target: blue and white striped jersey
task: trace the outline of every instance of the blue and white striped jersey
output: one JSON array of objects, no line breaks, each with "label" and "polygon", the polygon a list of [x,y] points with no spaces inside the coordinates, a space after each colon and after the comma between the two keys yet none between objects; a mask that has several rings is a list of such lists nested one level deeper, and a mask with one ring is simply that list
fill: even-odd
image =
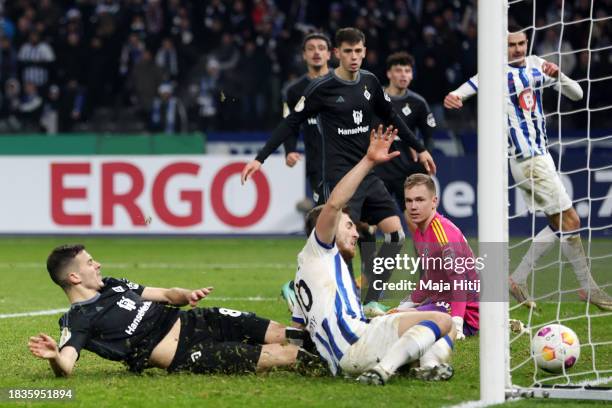
[{"label": "blue and white striped jersey", "polygon": [[[562,92],[575,101],[583,96],[579,84],[560,73],[560,80],[546,75],[542,70],[542,64],[546,61],[534,54],[526,58],[525,65],[519,67],[507,65],[506,72],[506,101],[509,155],[515,158],[526,158],[547,153],[546,119],[543,109],[543,94],[544,88],[554,84],[554,89],[559,90],[559,82],[563,82]],[[476,75],[454,92],[464,99],[476,93],[478,89],[478,76]]]},{"label": "blue and white striped jersey", "polygon": [[366,330],[368,322],[364,314],[355,284],[350,273],[335,244],[331,245],[320,242],[313,231],[298,256],[298,269],[294,280],[297,302],[294,307],[292,319],[298,323],[304,324],[317,348],[320,355],[325,359],[334,375],[338,372],[339,363],[348,348],[358,340]]}]

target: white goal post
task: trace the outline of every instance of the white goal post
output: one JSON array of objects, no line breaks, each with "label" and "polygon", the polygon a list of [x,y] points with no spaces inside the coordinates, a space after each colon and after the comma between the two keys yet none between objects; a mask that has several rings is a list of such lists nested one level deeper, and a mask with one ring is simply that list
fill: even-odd
[{"label": "white goal post", "polygon": [[[508,162],[506,103],[507,25],[509,4],[528,0],[478,0],[478,7],[478,173],[478,230],[479,252],[481,256],[491,244],[509,245]],[[481,273],[481,298],[480,309],[480,400],[477,405],[484,406],[502,403],[508,398],[547,398],[612,400],[612,391],[609,387],[611,370],[597,370],[593,364],[594,381],[580,381],[574,384],[567,375],[568,383],[560,385],[533,384],[525,387],[513,385],[511,375],[513,371],[510,350],[512,342],[509,327],[510,308],[507,299],[493,299],[493,294],[508,293],[509,251],[507,256],[488,257],[485,269]],[[590,343],[591,348],[608,342],[598,344]],[[589,343],[590,339],[590,323],[589,319]],[[559,265],[560,273],[564,266]],[[564,21],[558,23],[563,27]],[[585,315],[590,318],[588,310]]]}]

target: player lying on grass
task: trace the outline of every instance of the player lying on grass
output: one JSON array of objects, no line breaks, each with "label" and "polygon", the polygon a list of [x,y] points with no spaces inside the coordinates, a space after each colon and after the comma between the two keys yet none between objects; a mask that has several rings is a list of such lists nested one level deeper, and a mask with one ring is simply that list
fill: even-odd
[{"label": "player lying on grass", "polygon": [[[318,358],[294,345],[287,344],[287,334],[300,334],[278,323],[259,317],[252,313],[220,308],[195,308],[196,304],[212,291],[211,287],[192,290],[176,288],[167,289],[141,286],[124,279],[104,278],[100,275],[101,264],[93,259],[83,245],[64,245],[53,250],[47,261],[47,268],[52,280],[63,289],[71,304],[70,310],[60,318],[61,336],[59,346],[53,338],[43,333],[30,338],[28,346],[34,356],[48,360],[56,376],[70,375],[82,349],[91,351],[106,359],[124,362],[131,371],[139,372],[148,367],[159,367],[169,372],[186,371],[197,373],[235,373],[252,372],[280,366],[304,367],[317,364]],[[189,305],[194,308],[181,311],[177,306]]]},{"label": "player lying on grass", "polygon": [[[423,261],[421,268],[422,273],[416,290],[392,312],[412,310],[423,311],[439,311],[450,314],[459,339],[476,334],[479,327],[479,305],[478,301],[479,281],[475,268],[475,259],[471,249],[461,230],[450,221],[437,212],[438,199],[434,182],[430,176],[423,174],[413,174],[407,178],[404,185],[405,217],[411,231],[417,254]],[[448,283],[448,287],[442,286],[443,291],[438,290],[438,285],[432,287],[429,282],[437,284],[441,282]]]},{"label": "player lying on grass", "polygon": [[[326,204],[314,208],[308,215],[307,224],[312,227],[306,244],[298,256],[298,269],[295,277],[296,303],[293,312],[292,321],[301,328],[306,328],[319,353],[328,364],[333,374],[356,375],[361,383],[383,385],[402,366],[437,351],[432,346],[452,330],[451,318],[447,314],[434,311],[428,312],[398,313],[379,317],[369,321],[364,315],[359,296],[345,261],[353,257],[358,236],[354,223],[348,215],[346,205],[362,181],[376,165],[398,156],[399,152],[387,153],[397,131],[385,130],[380,126],[370,134],[370,144],[366,154],[335,186]],[[427,368],[428,379],[448,379],[452,374],[452,368],[440,360],[440,364]]]}]

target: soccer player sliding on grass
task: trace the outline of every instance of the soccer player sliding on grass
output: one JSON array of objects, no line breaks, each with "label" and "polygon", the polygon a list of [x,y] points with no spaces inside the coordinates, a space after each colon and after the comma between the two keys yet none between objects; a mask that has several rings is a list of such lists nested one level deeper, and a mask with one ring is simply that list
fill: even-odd
[{"label": "soccer player sliding on grass", "polygon": [[[311,210],[307,217],[307,225],[313,226],[306,244],[298,256],[298,268],[295,278],[296,303],[293,310],[292,319],[296,325],[307,330],[319,353],[327,363],[333,374],[341,373],[358,376],[358,381],[368,384],[383,385],[402,366],[427,355],[436,353],[434,344],[453,330],[450,315],[436,311],[399,313],[378,317],[370,321],[365,317],[358,293],[344,260],[353,258],[358,236],[355,225],[348,215],[346,206],[362,181],[377,164],[385,162],[397,156],[399,152],[388,153],[389,148],[397,132],[389,128],[384,132],[380,125],[377,130],[372,130],[366,155],[338,182],[326,203]],[[432,365],[424,379],[449,379],[452,375],[452,369],[444,360],[436,365]]]},{"label": "soccer player sliding on grass", "polygon": [[[63,289],[71,304],[70,310],[60,318],[61,337],[58,345],[52,337],[42,333],[29,339],[28,347],[34,356],[48,360],[56,376],[70,375],[82,349],[91,351],[106,359],[124,362],[131,371],[139,372],[148,367],[159,367],[169,372],[186,371],[197,373],[236,373],[253,372],[279,366],[292,366],[300,369],[317,366],[317,357],[292,344],[287,344],[287,335],[300,337],[299,331],[249,313],[223,308],[196,308],[197,303],[212,291],[212,287],[191,290],[176,288],[163,288],[145,287],[127,280],[100,276],[101,264],[93,259],[83,245],[64,245],[53,250],[47,261],[47,268],[52,280]],[[191,305],[191,310],[180,310],[177,306]]]}]

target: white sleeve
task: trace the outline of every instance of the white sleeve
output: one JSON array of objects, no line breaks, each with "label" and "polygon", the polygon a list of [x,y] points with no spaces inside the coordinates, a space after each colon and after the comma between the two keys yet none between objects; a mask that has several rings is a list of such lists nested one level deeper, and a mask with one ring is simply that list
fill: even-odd
[{"label": "white sleeve", "polygon": [[476,74],[451,93],[452,94],[460,96],[463,100],[467,99],[476,94],[478,89],[478,75]]},{"label": "white sleeve", "polygon": [[299,302],[295,302],[292,313],[292,321],[299,324],[306,325],[306,320],[301,308],[299,304]]},{"label": "white sleeve", "polygon": [[546,85],[553,84],[554,89],[570,99],[574,101],[582,99],[583,95],[583,91],[581,87],[578,83],[561,72],[559,72],[559,78],[553,78],[545,74],[542,70],[542,65],[546,60],[536,56],[538,67],[542,73],[545,79],[544,84]]},{"label": "white sleeve", "polygon": [[583,95],[583,91],[580,85],[575,81],[564,74],[560,72],[559,75],[559,80],[555,83],[554,88],[556,90],[573,101],[577,101],[582,99]]},{"label": "white sleeve", "polygon": [[320,241],[316,234],[316,229],[314,229],[310,235],[304,248],[304,250],[308,252],[310,256],[324,256],[330,254],[334,250],[335,246],[335,242],[328,244]]}]

